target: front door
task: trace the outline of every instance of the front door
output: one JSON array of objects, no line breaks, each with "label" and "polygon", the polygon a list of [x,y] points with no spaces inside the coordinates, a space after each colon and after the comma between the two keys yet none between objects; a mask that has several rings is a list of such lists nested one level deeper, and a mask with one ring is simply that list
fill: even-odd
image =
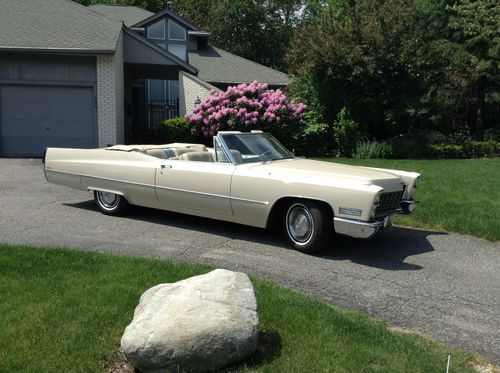
[{"label": "front door", "polygon": [[230,187],[232,174],[235,166],[227,163],[205,162],[178,160],[165,160],[157,171],[156,184],[156,192],[159,202],[167,208],[170,207],[175,210],[196,214],[196,212],[203,213],[203,215],[221,215],[232,216],[232,212],[230,200]]}]

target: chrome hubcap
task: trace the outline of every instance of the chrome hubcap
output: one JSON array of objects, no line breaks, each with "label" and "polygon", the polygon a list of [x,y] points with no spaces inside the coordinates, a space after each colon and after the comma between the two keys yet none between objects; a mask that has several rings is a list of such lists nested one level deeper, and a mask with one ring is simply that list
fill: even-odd
[{"label": "chrome hubcap", "polygon": [[314,225],[312,216],[308,209],[304,205],[300,204],[295,204],[290,207],[287,213],[286,219],[286,223],[287,231],[289,235],[296,243],[301,244],[305,244],[311,239]]},{"label": "chrome hubcap", "polygon": [[116,194],[108,192],[98,192],[98,198],[100,203],[103,207],[107,209],[111,209],[117,206],[119,197]]}]

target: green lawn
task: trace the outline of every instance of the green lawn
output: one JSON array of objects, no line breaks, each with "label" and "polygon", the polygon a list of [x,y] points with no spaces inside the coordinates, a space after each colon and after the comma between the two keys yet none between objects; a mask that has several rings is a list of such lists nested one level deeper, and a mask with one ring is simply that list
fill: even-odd
[{"label": "green lawn", "polygon": [[[212,270],[206,266],[57,249],[39,249],[17,246],[0,245],[0,372],[60,372],[73,371],[90,372],[101,371],[113,361],[120,337],[126,325],[130,322],[139,297],[148,288],[159,283],[171,282]],[[473,372],[468,363],[479,359],[471,354],[455,350],[412,334],[390,332],[384,324],[357,313],[347,312],[265,281],[253,279],[259,306],[259,314],[263,333],[258,353],[239,367],[239,371],[283,372],[444,372],[448,353],[452,354],[452,372]]]},{"label": "green lawn", "polygon": [[500,158],[490,159],[444,160],[369,160],[324,158],[321,160],[357,165],[398,169],[418,172],[422,174],[419,186],[414,195],[419,204],[414,213],[408,216],[398,215],[396,219],[397,224],[463,233],[485,238],[494,241],[500,240]]}]

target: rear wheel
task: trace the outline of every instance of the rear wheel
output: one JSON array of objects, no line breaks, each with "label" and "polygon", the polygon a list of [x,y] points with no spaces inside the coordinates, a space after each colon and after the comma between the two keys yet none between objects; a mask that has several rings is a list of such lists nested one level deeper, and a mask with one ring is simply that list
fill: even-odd
[{"label": "rear wheel", "polygon": [[307,253],[311,253],[326,246],[330,242],[331,234],[333,228],[330,220],[328,211],[320,203],[313,201],[297,201],[290,204],[285,211],[284,220],[284,227],[285,233],[289,242],[296,250]]},{"label": "rear wheel", "polygon": [[105,214],[110,215],[122,215],[129,208],[129,204],[123,196],[114,193],[101,191],[94,191],[94,197],[99,210]]}]

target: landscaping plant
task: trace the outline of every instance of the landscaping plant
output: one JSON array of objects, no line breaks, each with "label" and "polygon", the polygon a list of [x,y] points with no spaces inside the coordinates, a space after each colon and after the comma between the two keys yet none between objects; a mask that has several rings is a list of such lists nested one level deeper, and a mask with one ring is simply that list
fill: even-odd
[{"label": "landscaping plant", "polygon": [[249,131],[255,129],[259,129],[276,133],[286,144],[286,138],[290,138],[292,133],[303,123],[303,113],[307,108],[306,104],[290,101],[281,90],[268,89],[268,85],[255,81],[251,83],[228,87],[226,92],[212,91],[211,96],[196,106],[192,114],[186,115],[192,134],[196,135],[200,134],[207,138],[214,136],[218,131],[227,130]]}]

